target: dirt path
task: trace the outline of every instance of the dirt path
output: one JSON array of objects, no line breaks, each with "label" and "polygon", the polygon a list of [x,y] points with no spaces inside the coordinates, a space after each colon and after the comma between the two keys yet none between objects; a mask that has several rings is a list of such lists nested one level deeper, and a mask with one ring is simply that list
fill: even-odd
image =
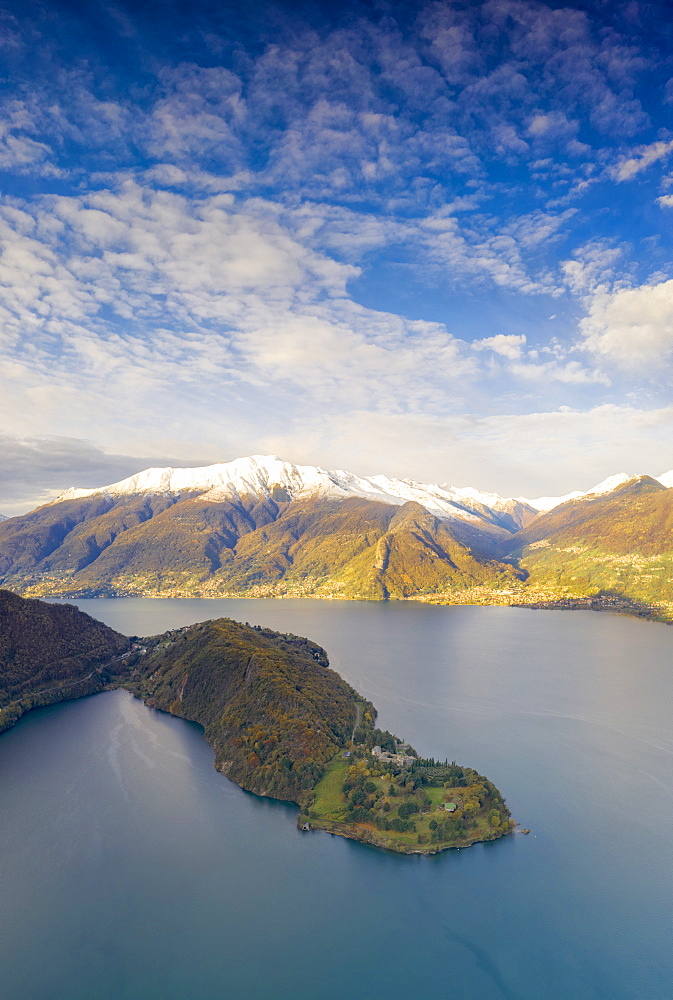
[{"label": "dirt path", "polygon": [[351,740],[354,743],[354,736],[356,731],[360,724],[362,711],[362,707],[360,702],[356,701],[356,717],[355,722],[352,733]]}]

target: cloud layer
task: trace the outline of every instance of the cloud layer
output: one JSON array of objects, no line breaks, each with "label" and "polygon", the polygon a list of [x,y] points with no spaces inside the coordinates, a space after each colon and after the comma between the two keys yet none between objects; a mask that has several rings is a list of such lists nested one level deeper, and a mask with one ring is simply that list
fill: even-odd
[{"label": "cloud layer", "polygon": [[9,516],[31,509],[37,504],[51,501],[56,495],[74,484],[93,487],[118,481],[137,471],[139,462],[144,468],[164,464],[151,457],[107,454],[88,441],[54,436],[21,438],[14,435],[0,434],[0,451],[2,455],[2,499],[0,513]]},{"label": "cloud layer", "polygon": [[[6,83],[0,90],[0,250],[0,425],[11,440],[26,439],[20,462],[8,445],[4,500],[28,502],[14,470],[34,466],[36,495],[47,484],[39,469],[59,480],[64,448],[72,448],[74,469],[130,468],[122,456],[199,456],[212,461],[273,449],[297,460],[387,471],[443,481],[472,475],[482,487],[538,493],[568,490],[598,454],[627,466],[648,447],[626,435],[616,451],[602,413],[615,413],[659,443],[662,468],[673,465],[652,421],[632,415],[665,413],[673,355],[673,261],[668,236],[671,136],[666,127],[671,92],[663,60],[672,27],[665,5],[563,7],[532,0],[487,0],[477,5],[430,2],[379,11],[354,2],[327,17],[321,7],[240,9],[227,19],[198,1],[186,19],[179,4],[97,8],[82,18],[64,7],[54,19],[37,6],[4,8]],[[602,446],[582,445],[573,413]],[[546,426],[555,447],[545,449],[536,430]],[[525,480],[516,488],[507,470],[516,468]],[[518,429],[498,438],[493,427]]]}]

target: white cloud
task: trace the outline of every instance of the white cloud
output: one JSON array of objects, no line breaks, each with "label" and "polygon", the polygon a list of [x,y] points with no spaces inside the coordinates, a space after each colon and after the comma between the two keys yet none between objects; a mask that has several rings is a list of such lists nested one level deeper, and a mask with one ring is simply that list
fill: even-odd
[{"label": "white cloud", "polygon": [[667,142],[659,141],[639,148],[630,156],[621,160],[613,169],[613,175],[618,182],[630,180],[652,164],[668,156],[673,150],[673,140]]},{"label": "white cloud", "polygon": [[579,322],[580,346],[642,377],[643,373],[669,360],[673,355],[673,280],[661,274],[653,276],[646,284],[634,285],[629,281],[623,263],[619,274],[616,268],[624,256],[626,247],[615,247],[600,241],[593,241],[576,251],[575,258],[561,264],[567,285],[583,302],[587,313]]},{"label": "white cloud", "polygon": [[139,123],[138,138],[154,156],[179,161],[200,162],[215,155],[221,168],[240,165],[243,159],[243,150],[236,131],[246,117],[246,106],[241,94],[242,86],[240,79],[227,69],[220,67],[205,68],[192,63],[183,63],[176,67],[161,69],[159,76],[162,95],[155,103],[147,120]]},{"label": "white cloud", "polygon": [[0,169],[7,171],[16,170],[21,171],[29,166],[41,165],[51,152],[50,148],[45,144],[24,136],[13,134],[5,127],[0,124]]},{"label": "white cloud", "polygon": [[616,266],[624,258],[625,248],[612,246],[607,241],[593,240],[576,250],[573,259],[562,262],[560,266],[566,283],[572,292],[581,296],[592,292],[599,287],[604,288],[614,282],[616,274]]},{"label": "white cloud", "polygon": [[522,249],[531,249],[542,245],[548,246],[554,241],[559,241],[566,235],[563,231],[563,227],[576,215],[577,209],[571,208],[557,213],[538,211],[513,219],[503,230],[515,238]]},{"label": "white cloud", "polygon": [[575,120],[570,120],[563,112],[556,110],[545,112],[535,112],[528,123],[527,132],[533,139],[545,142],[556,141],[570,142],[578,131],[579,123]]},{"label": "white cloud", "polygon": [[531,274],[524,255],[526,248],[535,242],[534,227],[530,227],[527,220],[522,220],[520,227],[516,221],[498,233],[491,233],[487,227],[480,231],[461,224],[457,218],[444,212],[439,212],[420,221],[417,228],[427,234],[420,241],[427,259],[439,265],[452,280],[465,279],[487,280],[499,287],[520,291],[526,294],[558,294],[560,290],[552,275],[545,271]]},{"label": "white cloud", "polygon": [[443,406],[451,385],[476,371],[460,343],[440,323],[416,322],[358,305],[348,295],[347,284],[359,271],[305,245],[284,225],[280,207],[255,198],[239,205],[230,194],[193,200],[171,192],[153,190],[126,179],[117,191],[103,190],[86,196],[43,199],[36,212],[7,213],[4,232],[6,247],[0,262],[0,309],[5,309],[4,341],[7,352],[30,330],[32,339],[23,361],[42,387],[76,379],[82,397],[99,391],[99,380],[107,378],[107,395],[127,396],[142,387],[146,398],[199,383],[214,392],[218,385],[293,386],[321,401],[327,393],[340,393],[341,405],[388,405],[392,399],[401,407]]},{"label": "white cloud", "polygon": [[[225,176],[193,168],[183,169],[173,164],[159,163],[152,167],[138,173],[137,178],[141,184],[182,189],[193,194],[211,194],[245,190],[253,186],[253,173],[248,170],[241,170],[229,176]],[[119,183],[119,174],[98,175],[98,179],[104,183]]]},{"label": "white cloud", "polygon": [[39,114],[23,100],[11,99],[0,105],[0,170],[10,173],[23,174],[31,174],[44,177],[58,177],[61,173],[53,162],[54,156],[53,149],[40,134]]},{"label": "white cloud", "polygon": [[560,495],[575,489],[587,489],[616,470],[650,471],[654,476],[673,463],[673,406],[648,410],[626,405],[607,404],[585,409],[562,408],[554,410],[525,413],[499,412],[489,416],[374,413],[366,409],[316,418],[309,428],[298,426],[270,435],[265,443],[278,454],[291,454],[292,460],[310,463],[320,462],[330,468],[348,468],[365,475],[380,472],[430,483],[445,482],[458,486],[470,485],[506,496]]},{"label": "white cloud", "polygon": [[647,368],[669,359],[673,353],[673,279],[654,284],[648,284],[632,288],[623,288],[612,291],[603,288],[595,291],[589,301],[588,315],[581,321],[580,327],[587,349],[627,367]]},{"label": "white cloud", "polygon": [[[518,0],[489,0],[474,8],[458,11],[441,3],[430,4],[421,17],[422,35],[429,40],[430,57],[438,64],[451,83],[463,88],[456,98],[460,108],[498,137],[497,125],[507,125],[518,130],[516,137],[510,132],[510,141],[519,140],[509,149],[510,155],[525,154],[521,132],[535,140],[566,132],[566,140],[572,136],[575,121],[581,117],[603,132],[631,135],[648,120],[634,94],[634,86],[646,63],[634,45],[627,44],[614,32],[596,30],[597,25],[585,12],[567,7],[551,10],[547,4]],[[488,72],[495,50],[498,54],[495,69]],[[533,123],[533,133],[527,131]]]},{"label": "white cloud", "polygon": [[523,363],[518,363],[511,366],[512,373],[522,378],[534,381],[548,382],[553,381],[569,384],[597,384],[610,385],[610,379],[606,374],[598,370],[589,370],[576,361],[570,361],[563,364],[556,362],[547,362],[543,364]]},{"label": "white cloud", "polygon": [[477,350],[490,350],[497,354],[509,359],[514,360],[520,358],[526,341],[526,335],[509,335],[499,334],[494,336],[475,341],[470,345]]},{"label": "white cloud", "polygon": [[610,384],[610,380],[605,373],[595,369],[591,370],[574,360],[569,361],[565,360],[566,351],[556,341],[551,341],[546,351],[557,355],[554,359],[543,363],[538,363],[539,350],[524,351],[527,338],[523,335],[507,335],[499,334],[494,336],[475,341],[470,345],[477,351],[489,350],[511,362],[508,369],[511,374],[527,381],[547,383],[552,381],[569,384]]}]

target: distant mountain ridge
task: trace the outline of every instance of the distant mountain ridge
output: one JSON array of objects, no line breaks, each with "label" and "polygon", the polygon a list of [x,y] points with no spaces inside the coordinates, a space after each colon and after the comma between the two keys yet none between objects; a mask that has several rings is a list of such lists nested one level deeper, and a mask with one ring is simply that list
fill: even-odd
[{"label": "distant mountain ridge", "polygon": [[[213,500],[251,495],[273,497],[274,491],[283,490],[293,499],[311,496],[354,496],[391,503],[400,503],[413,500],[439,516],[453,516],[467,519],[482,518],[485,510],[510,515],[520,528],[528,515],[546,511],[563,503],[586,496],[607,493],[640,475],[618,472],[585,491],[578,490],[558,496],[508,498],[471,487],[455,487],[447,483],[427,484],[409,479],[402,480],[381,475],[364,478],[343,470],[328,470],[313,466],[292,465],[275,455],[254,455],[229,462],[194,468],[150,468],[110,485],[83,489],[73,487],[60,494],[52,503],[88,497],[98,493],[118,496],[145,493],[181,494],[195,491]],[[673,486],[673,469],[654,478],[668,488]]]},{"label": "distant mountain ridge", "polygon": [[[542,510],[525,500],[461,488],[293,465],[273,456],[255,456],[199,469],[150,469],[107,487],[68,490],[54,502],[0,524],[0,585],[29,596],[313,596],[370,599],[429,597],[463,603],[514,603],[606,592],[643,600],[652,593],[635,562],[673,551],[668,524],[656,521],[668,502],[673,471],[656,478],[616,474],[585,493],[536,499]],[[659,603],[673,597],[664,570],[657,570]],[[594,559],[609,570],[589,573],[585,562]],[[584,537],[588,523],[598,547],[595,553]],[[579,573],[565,570],[580,560]]]},{"label": "distant mountain ridge", "polygon": [[536,513],[526,501],[503,497],[471,488],[458,488],[447,485],[435,485],[391,478],[381,475],[362,477],[343,470],[326,470],[318,467],[294,465],[272,455],[266,456],[254,455],[227,463],[198,468],[151,468],[111,485],[90,489],[71,488],[60,495],[54,502],[86,498],[100,493],[111,496],[163,493],[172,495],[199,494],[201,499],[215,502],[253,496],[276,500],[295,500],[309,498],[341,498],[353,497],[399,505],[411,501],[419,503],[427,510],[439,517],[462,519],[480,526],[487,525],[505,526],[508,530],[522,526],[527,516]]},{"label": "distant mountain ridge", "polygon": [[600,595],[623,595],[637,602],[659,608],[666,618],[673,618],[673,490],[654,477],[640,476],[618,485],[613,491],[572,500],[540,515],[503,545],[502,553],[515,558],[517,566],[539,587],[550,587],[579,596]]},{"label": "distant mountain ridge", "polygon": [[595,495],[600,495],[611,492],[626,483],[640,477],[624,473],[620,473],[609,477],[587,491],[573,491],[565,495],[553,497],[540,497],[533,500],[527,501],[540,512],[546,512],[569,501]]}]

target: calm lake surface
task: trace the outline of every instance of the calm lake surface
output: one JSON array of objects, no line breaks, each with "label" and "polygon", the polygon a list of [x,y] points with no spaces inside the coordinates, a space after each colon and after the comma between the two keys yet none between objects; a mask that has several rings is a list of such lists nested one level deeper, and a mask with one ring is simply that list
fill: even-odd
[{"label": "calm lake surface", "polygon": [[301,834],[295,827],[296,808],[246,794],[213,770],[213,754],[196,726],[150,710],[124,692],[112,692],[30,713],[0,739],[0,996],[5,1000],[391,1000],[426,997],[480,1000],[669,1000],[673,993],[673,628],[598,613],[297,600],[117,600],[78,600],[79,607],[126,634],[149,634],[220,615],[309,636],[326,647],[333,667],[379,708],[379,724],[410,741],[419,752],[472,765],[499,785],[516,819],[533,833],[431,858],[397,856],[323,833]]}]

